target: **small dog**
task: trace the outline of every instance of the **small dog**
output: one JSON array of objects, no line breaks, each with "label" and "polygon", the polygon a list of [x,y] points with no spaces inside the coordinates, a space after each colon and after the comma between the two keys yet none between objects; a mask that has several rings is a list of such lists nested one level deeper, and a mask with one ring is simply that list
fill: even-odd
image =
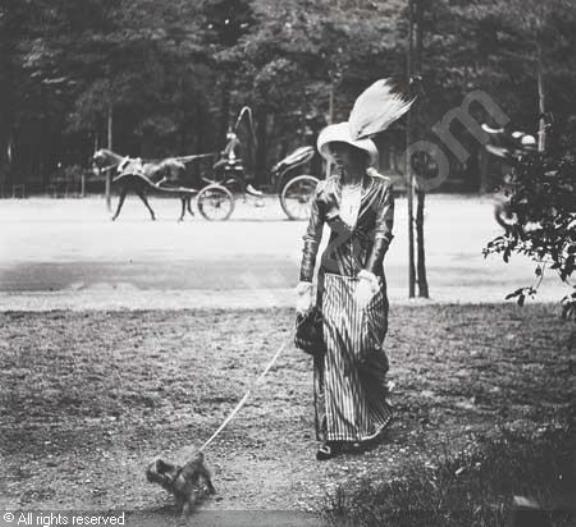
[{"label": "small dog", "polygon": [[211,475],[204,463],[204,457],[202,452],[198,452],[194,458],[183,466],[176,465],[166,462],[161,459],[154,460],[148,467],[146,475],[149,482],[160,484],[163,488],[174,495],[178,507],[185,516],[189,515],[197,499],[202,491],[202,482],[205,486],[208,494],[214,494],[216,491],[211,480]]}]

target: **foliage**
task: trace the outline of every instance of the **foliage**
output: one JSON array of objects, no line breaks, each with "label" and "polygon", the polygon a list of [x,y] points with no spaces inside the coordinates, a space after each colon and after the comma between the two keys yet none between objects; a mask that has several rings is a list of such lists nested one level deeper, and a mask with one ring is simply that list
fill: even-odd
[{"label": "foliage", "polygon": [[[510,294],[507,298],[517,298],[518,303],[522,306],[527,295],[534,296],[541,280],[546,266],[557,272],[563,282],[569,283],[576,270],[576,157],[572,154],[567,153],[559,157],[534,153],[522,157],[515,171],[511,174],[508,186],[509,208],[516,216],[517,222],[508,229],[506,233],[491,241],[485,249],[485,255],[492,253],[502,254],[505,263],[513,253],[526,255],[539,263],[536,272],[538,279],[536,286],[521,288]],[[573,293],[563,298],[564,316],[576,316],[576,284]]]},{"label": "foliage", "polygon": [[[346,117],[356,96],[378,77],[404,77],[407,33],[406,1],[332,0],[198,0],[84,0],[5,0],[0,8],[0,174],[8,144],[15,144],[10,162],[13,174],[29,174],[36,178],[52,171],[58,161],[77,163],[89,158],[95,144],[105,144],[107,115],[113,109],[114,147],[131,155],[154,156],[217,150],[222,146],[227,127],[242,105],[252,105],[262,148],[260,159],[305,139],[306,118],[326,123],[333,93],[333,116],[337,121]],[[477,87],[495,95],[513,121],[534,129],[538,113],[534,63],[536,41],[542,49],[547,83],[547,107],[559,116],[556,127],[564,137],[576,136],[576,108],[571,94],[576,87],[574,56],[576,9],[570,0],[554,0],[546,3],[497,0],[430,0],[416,3],[422,7],[422,88],[418,113],[420,122],[426,129],[462,100],[464,93]]]}]

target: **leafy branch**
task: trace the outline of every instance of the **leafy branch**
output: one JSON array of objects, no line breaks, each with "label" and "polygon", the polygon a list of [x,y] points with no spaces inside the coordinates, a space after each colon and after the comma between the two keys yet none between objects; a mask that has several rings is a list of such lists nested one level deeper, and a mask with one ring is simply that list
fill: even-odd
[{"label": "leafy branch", "polygon": [[489,242],[483,252],[485,257],[491,254],[500,254],[506,264],[513,254],[522,254],[537,262],[536,274],[537,280],[535,285],[521,288],[509,294],[506,299],[516,298],[519,305],[523,305],[527,296],[534,297],[542,283],[545,267],[554,270],[566,285],[573,288],[573,292],[562,299],[563,317],[576,317],[576,286],[569,281],[576,270],[576,158],[570,153],[554,156],[532,152],[521,159],[507,184],[508,207],[518,220],[504,234]]}]

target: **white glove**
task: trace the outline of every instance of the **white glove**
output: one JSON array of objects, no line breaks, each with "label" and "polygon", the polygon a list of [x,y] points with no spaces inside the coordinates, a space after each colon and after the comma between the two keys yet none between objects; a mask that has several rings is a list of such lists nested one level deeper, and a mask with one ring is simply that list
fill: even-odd
[{"label": "white glove", "polygon": [[295,290],[296,294],[296,309],[297,313],[303,315],[310,311],[314,304],[313,286],[311,282],[299,282]]},{"label": "white glove", "polygon": [[357,305],[361,308],[365,308],[369,303],[378,291],[379,287],[379,280],[374,274],[365,270],[361,270],[358,274],[359,281],[356,288],[356,299]]}]

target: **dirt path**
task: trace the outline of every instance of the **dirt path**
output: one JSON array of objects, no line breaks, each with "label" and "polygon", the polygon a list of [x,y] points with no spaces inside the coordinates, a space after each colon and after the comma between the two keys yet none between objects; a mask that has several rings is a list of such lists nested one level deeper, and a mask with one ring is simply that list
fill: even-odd
[{"label": "dirt path", "polygon": [[[0,435],[3,508],[156,511],[170,503],[164,491],[145,482],[145,463],[159,453],[173,459],[186,457],[184,446],[197,447],[215,430],[288,335],[293,321],[289,310],[189,311],[1,313],[0,320]],[[385,441],[370,452],[320,463],[314,460],[313,424],[310,359],[290,347],[255,395],[206,453],[219,494],[202,506],[203,511],[262,509],[272,511],[317,511],[338,484],[358,482],[361,478],[382,479],[399,475],[408,462],[436,463],[440,454],[456,451],[501,426],[534,429],[550,420],[575,396],[574,365],[569,353],[575,342],[574,326],[559,319],[555,306],[486,306],[460,306],[398,307],[392,312],[388,344],[397,390],[394,397],[398,415]]]}]

